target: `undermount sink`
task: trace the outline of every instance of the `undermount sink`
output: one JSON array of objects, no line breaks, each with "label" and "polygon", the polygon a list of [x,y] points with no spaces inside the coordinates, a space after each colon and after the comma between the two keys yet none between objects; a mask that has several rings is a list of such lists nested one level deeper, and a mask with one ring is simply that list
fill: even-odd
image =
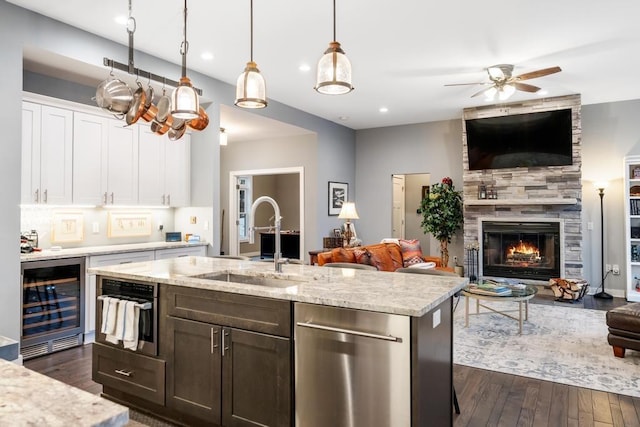
[{"label": "undermount sink", "polygon": [[283,278],[269,277],[241,274],[230,272],[219,272],[217,273],[210,273],[194,276],[196,278],[236,283],[248,284],[261,286],[282,288],[299,285],[301,281],[294,280]]}]

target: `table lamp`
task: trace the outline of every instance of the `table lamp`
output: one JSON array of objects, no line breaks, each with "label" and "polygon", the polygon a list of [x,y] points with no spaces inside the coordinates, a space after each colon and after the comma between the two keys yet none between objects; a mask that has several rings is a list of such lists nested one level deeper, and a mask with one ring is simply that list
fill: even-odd
[{"label": "table lamp", "polygon": [[353,235],[350,219],[359,219],[359,217],[353,202],[344,202],[338,217],[341,219],[346,219],[345,228],[345,233],[344,237],[345,241],[345,246],[349,246]]}]

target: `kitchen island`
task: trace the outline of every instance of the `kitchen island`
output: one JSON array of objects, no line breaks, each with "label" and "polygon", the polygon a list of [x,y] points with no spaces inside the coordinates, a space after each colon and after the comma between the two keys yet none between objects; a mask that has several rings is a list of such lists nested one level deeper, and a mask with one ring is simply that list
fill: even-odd
[{"label": "kitchen island", "polygon": [[[89,269],[98,276],[98,288],[105,279],[158,284],[158,353],[150,358],[106,344],[99,338],[94,351],[94,380],[103,383],[105,396],[187,424],[205,420],[212,425],[251,425],[247,420],[265,425],[310,425],[308,400],[303,388],[295,386],[303,379],[315,381],[314,363],[296,359],[301,349],[293,350],[299,326],[309,327],[310,322],[293,317],[302,305],[370,316],[392,316],[406,327],[406,333],[392,338],[391,331],[378,334],[359,332],[362,336],[402,343],[407,351],[400,358],[360,359],[354,346],[351,362],[364,380],[373,377],[391,378],[389,385],[384,381],[366,393],[368,412],[375,413],[380,406],[388,418],[376,417],[373,424],[358,406],[358,395],[351,388],[358,384],[342,383],[334,393],[354,402],[354,406],[345,405],[330,415],[334,425],[346,424],[345,416],[358,425],[380,425],[408,426],[451,425],[452,418],[452,296],[468,283],[464,278],[325,268],[303,265],[285,265],[282,273],[276,273],[271,263],[197,257],[190,257]],[[155,363],[156,371],[153,384],[137,388],[130,370],[117,368],[129,376],[120,379],[108,372],[114,359],[122,360],[123,355],[140,359],[131,361],[132,365],[145,366]],[[318,367],[323,349],[317,350]],[[394,377],[403,378],[402,382],[393,381]]]}]

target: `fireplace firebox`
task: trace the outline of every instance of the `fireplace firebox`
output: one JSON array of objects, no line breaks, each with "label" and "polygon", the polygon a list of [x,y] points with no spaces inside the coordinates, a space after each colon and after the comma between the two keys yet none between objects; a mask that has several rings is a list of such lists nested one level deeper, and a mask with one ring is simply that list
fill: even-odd
[{"label": "fireplace firebox", "polygon": [[492,277],[515,278],[545,281],[551,278],[560,277],[561,261],[560,222],[516,221],[483,221],[481,225],[482,239],[482,275]]}]

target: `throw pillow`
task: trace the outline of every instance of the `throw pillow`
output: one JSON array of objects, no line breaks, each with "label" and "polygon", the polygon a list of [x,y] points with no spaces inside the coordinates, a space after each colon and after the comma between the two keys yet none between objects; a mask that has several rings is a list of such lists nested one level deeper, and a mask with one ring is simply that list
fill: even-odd
[{"label": "throw pillow", "polygon": [[408,267],[413,264],[425,262],[422,257],[422,253],[421,246],[419,240],[415,239],[409,240],[400,239],[399,242],[402,254],[403,262],[404,267]]},{"label": "throw pillow", "polygon": [[383,243],[378,245],[371,245],[366,247],[367,252],[369,253],[370,259],[371,264],[375,266],[379,271],[395,271],[394,264],[392,259],[386,247]]},{"label": "throw pillow", "polygon": [[373,265],[371,262],[371,258],[369,253],[366,249],[360,248],[355,248],[357,249],[353,249],[353,251],[355,258],[356,263],[361,264],[369,265]]}]

